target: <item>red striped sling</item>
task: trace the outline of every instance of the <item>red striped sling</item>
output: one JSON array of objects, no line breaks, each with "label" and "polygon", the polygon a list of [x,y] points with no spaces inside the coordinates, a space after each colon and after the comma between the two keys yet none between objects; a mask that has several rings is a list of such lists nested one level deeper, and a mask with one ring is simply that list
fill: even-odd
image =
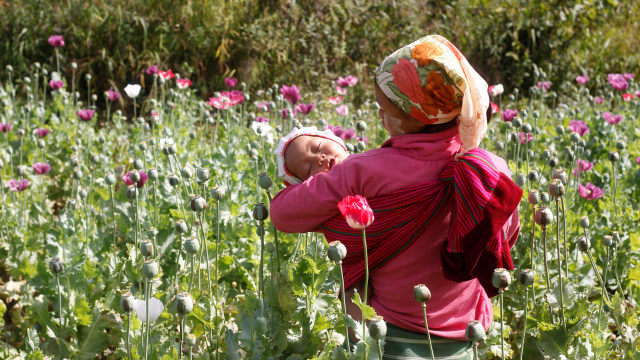
[{"label": "red striped sling", "polygon": [[[438,180],[420,183],[389,194],[367,199],[376,219],[366,230],[369,267],[372,271],[408,247],[425,229],[445,202],[454,201],[447,241],[443,244],[441,255],[444,277],[450,280],[460,282],[477,278],[489,296],[495,296],[499,292],[492,286],[491,277],[495,268],[514,269],[510,251],[518,236],[519,228],[510,239],[506,239],[503,227],[518,205],[523,191],[506,175],[497,170],[490,160],[489,154],[484,150],[476,148],[447,163],[440,175]],[[361,230],[356,230],[349,227],[340,213],[320,226],[328,242],[340,240],[347,247],[347,256],[343,261],[345,287],[349,287],[365,278],[364,256]]]}]

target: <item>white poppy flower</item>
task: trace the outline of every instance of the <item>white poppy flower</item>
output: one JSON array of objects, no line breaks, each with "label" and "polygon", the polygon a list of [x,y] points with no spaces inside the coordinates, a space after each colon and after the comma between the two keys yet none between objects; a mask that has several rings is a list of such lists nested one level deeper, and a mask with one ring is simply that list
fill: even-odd
[{"label": "white poppy flower", "polygon": [[131,98],[135,98],[139,96],[141,89],[141,85],[137,84],[128,84],[124,89],[125,93]]},{"label": "white poppy flower", "polygon": [[[164,307],[163,303],[159,300],[153,297],[153,298],[149,299],[149,321],[152,322],[156,321],[163,311]],[[141,321],[146,322],[146,301],[142,300],[136,300],[135,307],[135,311],[138,317]]]}]

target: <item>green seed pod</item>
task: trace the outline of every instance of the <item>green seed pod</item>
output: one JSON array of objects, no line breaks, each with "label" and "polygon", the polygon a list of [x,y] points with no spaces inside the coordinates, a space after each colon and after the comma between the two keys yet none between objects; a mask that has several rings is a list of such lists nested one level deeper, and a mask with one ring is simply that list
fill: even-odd
[{"label": "green seed pod", "polygon": [[542,203],[549,203],[550,199],[549,193],[547,192],[542,192],[540,195],[540,199]]},{"label": "green seed pod", "polygon": [[181,219],[179,219],[175,221],[175,223],[174,228],[177,233],[180,234],[187,232],[188,228],[186,223]]},{"label": "green seed pod", "polygon": [[194,256],[199,252],[200,248],[200,244],[196,236],[193,236],[186,238],[183,244],[184,249],[187,254]]},{"label": "green seed pod", "polygon": [[256,235],[260,236],[264,236],[265,234],[264,227],[259,225],[259,226],[256,227]]},{"label": "green seed pod", "polygon": [[152,257],[154,254],[154,249],[153,244],[150,239],[149,241],[148,239],[146,240],[141,241],[140,245],[140,249],[141,253],[144,257]]},{"label": "green seed pod", "polygon": [[164,146],[163,151],[168,155],[173,155],[177,154],[177,147],[175,144],[169,143]]},{"label": "green seed pod", "polygon": [[82,179],[83,175],[83,174],[80,168],[75,168],[73,171],[73,179],[78,180]]},{"label": "green seed pod", "polygon": [[196,345],[197,339],[197,337],[193,334],[189,333],[191,334],[186,335],[186,337],[185,344],[186,344],[188,348],[192,348]]},{"label": "green seed pod", "polygon": [[193,170],[189,165],[185,166],[181,169],[181,175],[183,179],[191,179],[193,175]]},{"label": "green seed pod", "polygon": [[192,131],[192,132],[189,133],[189,137],[191,140],[195,140],[197,136],[197,134],[196,133]]},{"label": "green seed pod", "polygon": [[98,139],[98,140],[100,144],[104,144],[106,141],[106,140],[105,136],[100,136]]},{"label": "green seed pod", "polygon": [[257,316],[254,320],[253,324],[254,326],[254,333],[258,336],[260,336],[264,334],[266,330],[266,320],[265,318],[261,316]]},{"label": "green seed pod", "polygon": [[575,158],[575,154],[573,150],[570,147],[566,146],[565,149],[566,158],[570,161],[573,161]]},{"label": "green seed pod", "polygon": [[328,244],[328,250],[327,254],[329,259],[337,264],[341,263],[341,261],[345,258],[347,254],[347,250],[344,244],[343,244],[339,241],[334,241]]},{"label": "green seed pod", "polygon": [[523,117],[521,118],[525,118],[525,120],[528,116],[528,111],[525,109],[522,110],[518,113]]},{"label": "green seed pod", "polygon": [[199,181],[203,183],[209,180],[210,176],[210,172],[208,169],[201,167],[199,169],[198,167],[196,174]]},{"label": "green seed pod", "polygon": [[614,162],[616,162],[620,160],[620,157],[618,152],[609,152],[608,157],[609,161]]},{"label": "green seed pod", "polygon": [[224,195],[224,191],[221,187],[217,186],[216,186],[212,188],[211,193],[212,198],[217,201],[221,200]]},{"label": "green seed pod", "polygon": [[486,338],[486,332],[480,321],[475,320],[468,322],[467,326],[465,330],[465,335],[466,339],[475,343],[482,341]]},{"label": "green seed pod", "polygon": [[259,203],[254,205],[253,212],[253,216],[255,220],[262,221],[266,220],[268,217],[268,210],[265,204],[263,203]]},{"label": "green seed pod", "polygon": [[194,304],[192,299],[189,293],[185,292],[181,292],[176,295],[174,299],[173,304],[175,310],[178,315],[183,316],[188,315],[193,309]]},{"label": "green seed pod", "polygon": [[169,184],[174,187],[178,186],[180,182],[180,180],[175,174],[171,174],[170,176],[169,174]]},{"label": "green seed pod", "polygon": [[514,128],[520,128],[523,124],[523,122],[521,118],[517,116],[514,118],[513,119],[512,124]]},{"label": "green seed pod", "polygon": [[158,180],[159,177],[158,170],[154,168],[152,168],[148,170],[148,174],[147,174],[150,180],[154,182]]},{"label": "green seed pod", "polygon": [[522,128],[523,132],[527,133],[531,133],[532,131],[532,125],[528,123],[524,123],[526,124],[523,124]]},{"label": "green seed pod", "polygon": [[426,285],[422,284],[419,284],[414,286],[413,293],[414,298],[417,302],[421,303],[425,303],[427,301],[431,299],[431,293],[429,289]]},{"label": "green seed pod", "polygon": [[551,158],[551,151],[547,149],[548,150],[544,150],[542,154],[543,159],[547,160]]},{"label": "green seed pod", "polygon": [[138,171],[137,170],[133,170],[129,172],[129,178],[135,185],[140,179],[140,175]]},{"label": "green seed pod", "polygon": [[267,190],[272,186],[272,180],[269,175],[265,172],[262,173],[258,175],[258,183],[261,188]]},{"label": "green seed pod", "polygon": [[192,210],[198,213],[202,212],[206,209],[207,205],[206,201],[203,197],[198,195],[199,196],[196,196],[192,197],[190,205]]},{"label": "green seed pod", "polygon": [[606,247],[610,247],[612,246],[614,241],[613,242],[613,237],[609,235],[605,235],[603,238],[603,243]]},{"label": "green seed pod", "polygon": [[499,289],[503,289],[509,286],[511,282],[511,277],[509,273],[506,269],[502,268],[498,268],[494,270],[492,277],[492,283],[494,287]]},{"label": "green seed pod", "polygon": [[133,186],[129,186],[126,191],[126,195],[129,199],[133,200],[137,198],[138,194],[138,191],[135,185],[131,185]]},{"label": "green seed pod", "polygon": [[249,152],[249,155],[251,159],[257,159],[259,155],[258,151],[257,150],[252,148]]},{"label": "green seed pod", "polygon": [[324,128],[327,124],[326,120],[323,118],[322,118],[318,120],[318,125],[319,123],[320,128]]},{"label": "green seed pod", "polygon": [[589,218],[586,216],[582,216],[580,220],[580,226],[584,229],[589,228],[590,224]]},{"label": "green seed pod", "polygon": [[43,139],[39,139],[37,143],[38,148],[43,149],[46,147],[46,143]]},{"label": "green seed pod", "polygon": [[93,164],[98,164],[100,162],[100,158],[97,154],[93,154],[90,159]]},{"label": "green seed pod", "polygon": [[386,323],[381,316],[374,316],[370,321],[368,328],[370,336],[374,339],[379,341],[385,338],[387,332],[387,328]]},{"label": "green seed pod", "polygon": [[562,168],[558,168],[553,170],[552,179],[557,179],[561,181],[564,186],[566,186],[568,181],[568,176],[566,171]]},{"label": "green seed pod", "polygon": [[111,173],[110,173],[106,175],[104,179],[106,184],[109,186],[111,186],[115,184],[116,180],[115,176]]},{"label": "green seed pod", "polygon": [[367,125],[365,121],[358,121],[356,124],[356,128],[357,132],[361,133],[367,130]]},{"label": "green seed pod", "polygon": [[538,181],[539,179],[539,175],[537,171],[533,170],[531,171],[530,171],[527,177],[528,177],[529,181],[534,182]]},{"label": "green seed pod", "polygon": [[66,205],[68,209],[73,210],[77,208],[77,204],[75,200],[73,199],[69,199],[71,200],[68,200]]},{"label": "green seed pod", "polygon": [[519,280],[520,284],[524,286],[529,286],[533,284],[535,280],[535,275],[532,269],[523,269],[520,273]]},{"label": "green seed pod", "polygon": [[[13,155],[14,151],[12,147],[10,145],[6,150],[7,154],[12,155]],[[70,165],[73,166],[77,166],[75,165]],[[74,156],[76,155],[71,155]]]},{"label": "green seed pod", "polygon": [[78,191],[78,196],[82,199],[86,199],[87,195],[88,195],[86,190],[82,188],[81,187]]},{"label": "green seed pod", "polygon": [[620,151],[624,150],[626,146],[626,142],[623,140],[619,140],[616,144],[616,148]]},{"label": "green seed pod", "polygon": [[586,146],[586,142],[582,139],[578,141],[577,144],[579,147],[584,148]]},{"label": "green seed pod", "polygon": [[265,249],[269,254],[274,255],[275,253],[275,245],[272,243],[270,242],[265,244]]},{"label": "green seed pod", "polygon": [[614,231],[613,233],[612,231],[612,237],[614,241],[616,244],[620,242],[620,235],[618,231]]},{"label": "green seed pod", "polygon": [[348,143],[346,145],[347,150],[349,153],[353,153],[355,149],[353,145],[354,144]]},{"label": "green seed pod", "polygon": [[56,258],[51,259],[49,263],[49,268],[52,273],[56,275],[63,271],[63,264],[60,259],[56,257]]},{"label": "green seed pod", "polygon": [[135,307],[136,301],[135,297],[133,296],[131,292],[126,292],[121,295],[120,302],[120,307],[122,311],[128,314],[132,311],[133,311]]},{"label": "green seed pod", "polygon": [[133,167],[137,170],[142,170],[144,168],[144,164],[142,159],[135,159],[133,163]]},{"label": "green seed pod", "polygon": [[580,136],[579,134],[574,132],[575,133],[571,133],[570,138],[571,142],[576,143],[580,140]]},{"label": "green seed pod", "polygon": [[147,144],[145,142],[141,142],[140,144],[139,142],[138,149],[143,152],[147,150]]},{"label": "green seed pod", "polygon": [[536,211],[534,217],[535,223],[543,227],[552,224],[554,220],[554,217],[552,211],[546,206],[540,206]]},{"label": "green seed pod", "polygon": [[590,245],[590,241],[586,238],[587,237],[583,235],[578,238],[578,247],[580,251],[585,252],[589,251]]},{"label": "green seed pod", "polygon": [[538,191],[539,190],[533,189],[529,191],[528,196],[528,200],[529,204],[533,205],[537,205],[539,203],[540,199],[540,195]]},{"label": "green seed pod", "polygon": [[498,151],[502,151],[504,148],[504,143],[501,141],[496,141],[494,145],[495,149]]},{"label": "green seed pod", "polygon": [[366,144],[362,141],[358,141],[356,144],[356,146],[357,150],[361,152],[365,150],[366,148]]},{"label": "green seed pod", "polygon": [[146,260],[143,265],[142,272],[145,277],[149,279],[156,277],[158,275],[159,269],[157,262],[155,260],[151,259],[152,260]]},{"label": "green seed pod", "polygon": [[549,194],[555,198],[562,197],[565,193],[565,188],[561,180],[559,179],[552,179],[549,186]]},{"label": "green seed pod", "polygon": [[550,157],[548,161],[548,165],[552,168],[554,168],[558,166],[559,164],[559,160],[555,157]]},{"label": "green seed pod", "polygon": [[155,147],[156,145],[156,140],[155,138],[151,138],[150,140],[149,138],[149,143],[150,145]]},{"label": "green seed pod", "polygon": [[516,185],[517,185],[522,188],[525,185],[527,177],[523,174],[518,174],[516,177],[515,181]]},{"label": "green seed pod", "polygon": [[17,168],[17,175],[20,177],[24,177],[26,174],[26,166],[22,165],[19,165]]},{"label": "green seed pod", "polygon": [[516,132],[512,132],[511,134],[510,132],[510,142],[518,142],[520,141],[519,136]]}]

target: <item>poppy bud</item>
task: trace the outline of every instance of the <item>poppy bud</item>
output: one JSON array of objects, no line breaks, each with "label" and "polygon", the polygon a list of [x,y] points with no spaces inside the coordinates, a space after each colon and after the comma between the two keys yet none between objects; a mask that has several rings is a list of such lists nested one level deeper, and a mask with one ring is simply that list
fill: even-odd
[{"label": "poppy bud", "polygon": [[612,237],[615,243],[619,243],[620,241],[620,236],[618,231],[614,231],[612,234]]},{"label": "poppy bud", "polygon": [[269,175],[265,172],[262,173],[258,175],[258,185],[262,188],[266,190],[268,190],[272,185],[272,180]]},{"label": "poppy bud", "polygon": [[264,236],[265,233],[264,228],[263,226],[260,226],[256,227],[256,235],[260,236]]},{"label": "poppy bud", "polygon": [[590,224],[589,218],[586,216],[582,216],[580,220],[580,226],[584,229],[589,228]]},{"label": "poppy bud", "polygon": [[76,209],[77,205],[75,200],[73,199],[71,199],[67,201],[67,207],[72,210],[75,209]]},{"label": "poppy bud", "polygon": [[420,285],[415,285],[413,291],[413,295],[415,300],[420,303],[424,303],[429,300],[431,299],[431,293],[427,286],[423,284],[418,284]]},{"label": "poppy bud", "polygon": [[224,191],[221,187],[217,186],[216,186],[212,188],[211,193],[212,198],[217,201],[221,199],[224,195]]},{"label": "poppy bud", "polygon": [[197,136],[195,132],[193,132],[193,131],[189,133],[189,138],[192,140],[196,139],[196,135]]},{"label": "poppy bud", "polygon": [[192,348],[196,345],[197,339],[197,337],[193,334],[189,333],[191,334],[187,334],[186,337],[185,344],[186,344],[188,348]]},{"label": "poppy bud", "polygon": [[136,300],[134,296],[133,296],[131,292],[125,292],[125,293],[121,295],[120,302],[120,306],[122,311],[128,314],[129,313],[134,310],[136,302]]},{"label": "poppy bud", "polygon": [[129,186],[126,191],[126,195],[129,199],[133,200],[137,198],[138,194],[138,191],[135,185],[131,185],[133,186]]},{"label": "poppy bud", "polygon": [[194,256],[198,253],[200,249],[200,245],[196,237],[194,236],[190,236],[192,237],[188,237],[183,243],[183,246],[187,254]]},{"label": "poppy bud", "polygon": [[543,227],[549,225],[554,221],[554,217],[552,211],[546,206],[540,206],[536,211],[534,217],[535,223]]},{"label": "poppy bud", "polygon": [[576,143],[580,140],[580,136],[579,134],[574,132],[575,133],[571,133],[570,138],[571,142]]},{"label": "poppy bud", "polygon": [[528,123],[525,123],[522,127],[523,132],[527,133],[531,133],[532,131],[532,125]]},{"label": "poppy bud", "polygon": [[254,330],[255,334],[259,336],[264,334],[266,330],[266,320],[263,316],[259,316],[254,319]]},{"label": "poppy bud", "polygon": [[509,286],[511,282],[511,277],[509,273],[506,269],[502,268],[498,268],[494,270],[492,277],[492,283],[494,287],[499,289],[503,289]]},{"label": "poppy bud", "polygon": [[43,139],[39,139],[37,143],[38,148],[43,149],[46,147],[46,143]]},{"label": "poppy bud", "polygon": [[142,170],[144,168],[144,164],[142,160],[140,159],[135,159],[133,163],[133,167],[137,170]]},{"label": "poppy bud", "polygon": [[480,321],[473,320],[468,322],[467,326],[465,330],[465,335],[466,339],[475,343],[482,341],[486,338],[486,332]]},{"label": "poppy bud", "polygon": [[187,224],[181,219],[179,219],[175,221],[174,229],[178,234],[182,234],[186,232],[188,229]]},{"label": "poppy bud", "polygon": [[19,165],[17,168],[17,175],[20,177],[24,177],[26,172],[26,166],[22,165]]},{"label": "poppy bud", "polygon": [[190,313],[193,309],[194,304],[192,299],[189,293],[185,292],[180,293],[176,294],[173,303],[174,308],[177,314],[184,316]]},{"label": "poppy bud", "polygon": [[251,159],[257,159],[259,155],[258,151],[257,150],[252,148],[249,152],[249,155]]},{"label": "poppy bud", "polygon": [[622,151],[626,146],[626,144],[624,140],[619,140],[616,144],[616,148],[620,151]]},{"label": "poppy bud", "polygon": [[504,143],[501,141],[496,141],[494,145],[496,150],[498,151],[502,151],[504,148]]},{"label": "poppy bud", "polygon": [[52,258],[49,263],[49,267],[51,272],[56,275],[60,273],[63,269],[63,265],[60,259],[58,258]]},{"label": "poppy bud", "polygon": [[147,144],[143,142],[142,142],[138,145],[138,149],[144,152],[145,151],[147,150]]},{"label": "poppy bud", "polygon": [[608,157],[609,161],[614,162],[615,162],[619,161],[620,157],[618,152],[609,152]]},{"label": "poppy bud", "polygon": [[152,257],[154,253],[154,249],[153,244],[150,240],[143,240],[140,245],[140,249],[141,253],[144,257]]},{"label": "poppy bud", "polygon": [[329,244],[328,250],[327,254],[329,259],[337,264],[341,262],[346,256],[347,254],[347,250],[344,244],[343,244],[339,241],[334,241],[330,243]]},{"label": "poppy bud", "polygon": [[353,145],[354,144],[348,143],[346,145],[347,150],[349,153],[353,153],[355,149]]},{"label": "poppy bud", "polygon": [[254,205],[253,212],[253,216],[255,220],[263,221],[268,218],[268,210],[264,203],[259,203]]},{"label": "poppy bud", "polygon": [[559,179],[552,179],[549,186],[549,194],[554,197],[557,198],[563,196],[565,192],[565,188],[561,180]]},{"label": "poppy bud", "polygon": [[163,152],[167,155],[173,155],[177,154],[177,147],[175,144],[169,143],[163,147]]},{"label": "poppy bud", "polygon": [[182,168],[181,173],[182,178],[187,179],[191,179],[193,175],[193,171],[191,167],[187,165]]},{"label": "poppy bud", "polygon": [[204,183],[204,182],[208,181],[210,177],[210,173],[208,169],[201,167],[197,169],[197,173],[196,174],[199,181]]},{"label": "poppy bud", "polygon": [[520,284],[524,286],[529,286],[533,284],[535,280],[535,275],[532,269],[523,269],[520,274],[519,279]]},{"label": "poppy bud", "polygon": [[358,141],[356,145],[357,150],[361,152],[365,150],[366,148],[366,144],[362,141]]},{"label": "poppy bud", "polygon": [[81,187],[78,191],[78,195],[81,199],[85,199],[87,196],[88,195],[86,190],[82,188]]},{"label": "poppy bud", "polygon": [[611,247],[613,243],[613,237],[609,235],[605,235],[603,238],[603,242],[606,247]]},{"label": "poppy bud", "polygon": [[529,204],[533,205],[537,205],[538,204],[540,200],[540,196],[538,190],[534,189],[532,189],[531,191],[530,189],[528,196],[528,200]]},{"label": "poppy bud", "polygon": [[367,125],[365,121],[358,121],[356,124],[356,130],[361,133],[367,130]]},{"label": "poppy bud", "polygon": [[170,174],[172,175],[169,175],[169,184],[174,187],[178,186],[180,181],[178,177],[174,174]]},{"label": "poppy bud", "polygon": [[194,211],[198,213],[200,213],[206,209],[207,205],[205,199],[201,196],[197,195],[199,196],[196,196],[192,197],[191,202],[191,207],[192,211]]},{"label": "poppy bud", "polygon": [[129,172],[129,177],[130,181],[134,183],[135,185],[140,179],[140,175],[138,171],[136,170]]},{"label": "poppy bud", "polygon": [[157,262],[154,260],[146,260],[143,265],[143,267],[142,272],[145,277],[150,279],[153,278],[158,275],[159,269]]},{"label": "poppy bud", "polygon": [[587,237],[583,235],[578,238],[578,246],[579,250],[583,252],[587,252],[589,250],[590,246],[590,241],[586,238]]},{"label": "poppy bud", "polygon": [[155,147],[156,145],[156,140],[155,138],[151,138],[150,140],[149,138],[149,143],[150,145]]},{"label": "poppy bud", "polygon": [[148,170],[148,176],[151,181],[157,181],[159,176],[157,169],[153,168],[152,168]]},{"label": "poppy bud", "polygon": [[384,339],[386,335],[387,331],[387,327],[385,322],[381,316],[374,316],[370,321],[368,328],[370,336],[374,339],[379,341]]},{"label": "poppy bud", "polygon": [[523,122],[521,118],[517,116],[512,120],[512,124],[514,128],[520,128],[523,124]]}]

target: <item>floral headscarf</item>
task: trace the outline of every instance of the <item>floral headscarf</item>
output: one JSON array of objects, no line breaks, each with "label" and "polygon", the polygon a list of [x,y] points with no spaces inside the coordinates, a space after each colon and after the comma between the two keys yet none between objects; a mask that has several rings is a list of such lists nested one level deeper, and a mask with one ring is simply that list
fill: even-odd
[{"label": "floral headscarf", "polygon": [[488,88],[487,84],[471,66],[461,52],[445,38],[439,35],[429,35],[399,49],[387,57],[376,70],[376,81],[386,96],[403,111],[426,125],[445,123],[459,117],[459,132],[462,144],[461,154],[478,146],[487,129],[486,111],[489,105]]}]

